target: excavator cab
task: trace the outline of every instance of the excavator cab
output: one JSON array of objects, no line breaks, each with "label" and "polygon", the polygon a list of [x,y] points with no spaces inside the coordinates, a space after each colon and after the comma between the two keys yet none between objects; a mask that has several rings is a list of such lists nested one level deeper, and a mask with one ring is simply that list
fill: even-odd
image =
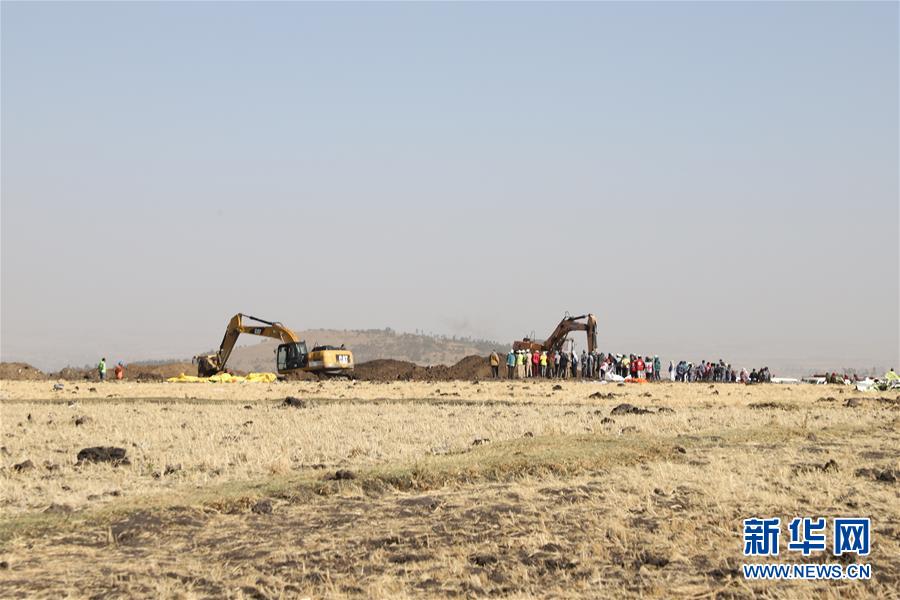
[{"label": "excavator cab", "polygon": [[296,369],[302,369],[308,366],[309,360],[309,355],[306,344],[304,341],[293,343],[285,343],[278,346],[276,357],[277,370],[280,373]]}]

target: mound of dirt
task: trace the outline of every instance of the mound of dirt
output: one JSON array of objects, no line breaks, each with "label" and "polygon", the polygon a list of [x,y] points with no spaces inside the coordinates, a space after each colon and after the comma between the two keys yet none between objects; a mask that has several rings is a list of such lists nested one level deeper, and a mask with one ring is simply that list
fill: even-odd
[{"label": "mound of dirt", "polygon": [[178,376],[183,373],[189,375],[195,375],[197,372],[197,366],[190,362],[176,362],[172,363],[149,365],[126,365],[125,372],[125,378],[133,380],[159,381]]},{"label": "mound of dirt", "polygon": [[423,367],[411,362],[388,359],[380,359],[356,364],[353,377],[358,380],[371,381],[392,381],[396,380],[417,381],[438,381],[484,379],[489,378],[491,374],[488,358],[476,355],[472,355],[464,358],[452,366],[440,365]]},{"label": "mound of dirt", "polygon": [[65,367],[59,371],[50,375],[51,379],[60,379],[69,381],[90,380],[100,380],[95,370],[81,368]]},{"label": "mound of dirt", "polygon": [[38,369],[26,363],[16,362],[2,362],[0,365],[0,379],[7,380],[26,380],[30,381],[37,380],[46,380],[48,376]]},{"label": "mound of dirt", "polygon": [[[197,371],[197,366],[190,362],[173,362],[160,364],[125,364],[124,379],[134,381],[163,381],[171,377],[176,377],[183,373],[189,375],[195,375]],[[96,368],[81,368],[67,367],[49,376],[53,379],[61,379],[71,381],[78,381],[82,380],[99,381],[99,376]],[[108,363],[107,379],[113,380],[115,363]]]},{"label": "mound of dirt", "polygon": [[353,375],[355,379],[370,381],[410,380],[416,372],[425,369],[411,362],[388,359],[377,359],[371,361],[355,364]]}]

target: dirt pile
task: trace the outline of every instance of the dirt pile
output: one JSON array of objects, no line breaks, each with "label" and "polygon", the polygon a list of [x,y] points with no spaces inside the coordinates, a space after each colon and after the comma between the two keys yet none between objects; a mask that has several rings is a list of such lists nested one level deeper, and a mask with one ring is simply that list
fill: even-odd
[{"label": "dirt pile", "polygon": [[[196,365],[190,362],[173,362],[160,364],[137,364],[125,365],[125,371],[124,376],[126,380],[137,381],[162,381],[171,377],[176,377],[181,374],[195,375],[197,371]],[[98,381],[99,376],[96,368],[82,368],[66,367],[55,373],[50,374],[49,378],[71,381],[79,381],[83,380]],[[115,364],[108,364],[107,379],[115,379],[114,372]]]},{"label": "dirt pile", "polygon": [[476,355],[472,355],[464,358],[452,366],[440,365],[423,367],[411,362],[388,359],[381,359],[360,363],[355,366],[353,377],[358,380],[371,381],[393,381],[397,380],[412,381],[433,381],[487,379],[491,374],[488,358]]},{"label": "dirt pile", "polygon": [[47,379],[47,375],[38,369],[26,363],[16,362],[2,362],[0,365],[0,379],[7,380],[42,380]]},{"label": "dirt pile", "polygon": [[197,371],[197,366],[190,362],[174,362],[170,363],[151,365],[126,365],[125,372],[125,378],[135,380],[164,380],[172,377],[176,377],[183,373],[189,375],[196,375]]}]

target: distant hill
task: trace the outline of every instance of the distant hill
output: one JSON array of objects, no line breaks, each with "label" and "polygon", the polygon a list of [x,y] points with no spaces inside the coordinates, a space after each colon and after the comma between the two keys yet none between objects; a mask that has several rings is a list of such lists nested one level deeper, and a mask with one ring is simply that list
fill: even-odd
[{"label": "distant hill", "polygon": [[[485,356],[495,349],[501,349],[504,345],[492,341],[442,336],[434,336],[396,332],[390,329],[368,330],[344,330],[314,329],[297,332],[298,336],[306,341],[309,348],[324,344],[336,345],[345,344],[354,354],[355,362],[359,363],[377,359],[390,359],[410,361],[422,366],[443,364],[451,366],[467,355],[477,354]],[[278,344],[275,340],[266,339],[257,344],[235,348],[228,362],[230,368],[245,371],[273,371],[275,367],[274,351]]]}]

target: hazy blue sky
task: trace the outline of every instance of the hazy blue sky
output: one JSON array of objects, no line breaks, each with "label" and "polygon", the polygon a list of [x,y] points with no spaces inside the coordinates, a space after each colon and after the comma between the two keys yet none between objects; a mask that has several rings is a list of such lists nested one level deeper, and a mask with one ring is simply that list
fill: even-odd
[{"label": "hazy blue sky", "polygon": [[508,340],[534,330],[545,336],[565,311],[597,313],[602,348],[693,359],[725,357],[740,365],[898,366],[898,53],[898,3],[642,3],[554,4],[22,3],[2,4],[2,359],[23,359],[46,368],[87,361],[188,356],[217,344],[227,319],[238,310],[306,327],[419,329]]}]

